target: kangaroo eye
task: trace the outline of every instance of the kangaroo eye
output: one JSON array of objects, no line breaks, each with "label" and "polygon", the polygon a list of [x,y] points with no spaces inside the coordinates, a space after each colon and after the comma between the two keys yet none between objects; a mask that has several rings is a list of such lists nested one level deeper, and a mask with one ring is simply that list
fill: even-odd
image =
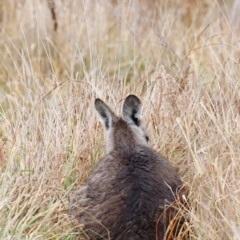
[{"label": "kangaroo eye", "polygon": [[149,142],[149,138],[146,134],[145,137],[145,138],[147,142]]}]

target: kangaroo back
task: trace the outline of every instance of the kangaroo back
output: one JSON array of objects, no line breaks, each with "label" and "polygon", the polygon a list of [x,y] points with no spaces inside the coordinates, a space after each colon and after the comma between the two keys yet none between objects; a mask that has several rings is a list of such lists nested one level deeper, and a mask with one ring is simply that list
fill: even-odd
[{"label": "kangaroo back", "polygon": [[[129,95],[123,104],[122,117],[118,117],[101,99],[95,99],[95,107],[106,129],[106,146],[107,154],[97,165],[87,181],[86,185],[81,187],[73,196],[71,200],[71,213],[77,221],[76,222],[83,225],[85,233],[93,240],[108,239],[120,240],[124,239],[141,240],[163,239],[171,221],[171,217],[177,214],[176,206],[172,207],[178,196],[182,186],[182,182],[177,173],[168,160],[147,146],[148,137],[141,125],[142,113],[142,108],[140,100],[135,95]],[[178,224],[172,235],[174,237],[178,234],[178,230],[181,226]]]}]

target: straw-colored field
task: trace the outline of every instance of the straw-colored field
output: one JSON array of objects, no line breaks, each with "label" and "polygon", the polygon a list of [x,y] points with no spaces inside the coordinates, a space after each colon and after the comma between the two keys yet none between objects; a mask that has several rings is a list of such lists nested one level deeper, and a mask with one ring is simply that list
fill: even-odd
[{"label": "straw-colored field", "polygon": [[53,0],[53,6],[45,0],[0,0],[0,197],[0,239],[7,240],[58,240],[74,240],[76,234],[72,231],[67,210],[69,206],[69,197],[86,179],[93,167],[104,153],[104,132],[93,105],[95,97],[100,97],[117,111],[121,109],[122,100],[130,93],[136,94],[142,101],[144,108],[144,121],[150,136],[150,145],[169,159],[178,170],[189,191],[192,208],[190,213],[192,226],[191,239],[212,240],[240,240],[240,59],[240,1],[236,0],[184,0],[119,1],[113,0]]}]

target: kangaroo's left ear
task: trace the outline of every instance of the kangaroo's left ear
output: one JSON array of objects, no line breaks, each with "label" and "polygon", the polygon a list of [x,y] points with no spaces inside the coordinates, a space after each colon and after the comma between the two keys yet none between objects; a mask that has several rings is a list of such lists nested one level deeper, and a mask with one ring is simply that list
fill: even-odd
[{"label": "kangaroo's left ear", "polygon": [[141,102],[137,96],[133,95],[129,95],[125,100],[124,102],[122,111],[123,117],[129,124],[134,124],[138,126],[140,126],[142,117],[142,107]]},{"label": "kangaroo's left ear", "polygon": [[113,123],[113,119],[117,117],[115,115],[112,111],[101,99],[97,98],[95,101],[95,107],[99,115],[102,122],[107,130],[112,127]]}]

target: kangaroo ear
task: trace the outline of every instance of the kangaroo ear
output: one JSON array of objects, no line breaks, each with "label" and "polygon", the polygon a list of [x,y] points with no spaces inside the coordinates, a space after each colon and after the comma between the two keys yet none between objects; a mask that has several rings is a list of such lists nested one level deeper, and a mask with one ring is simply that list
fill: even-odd
[{"label": "kangaroo ear", "polygon": [[108,128],[112,127],[113,120],[114,114],[111,110],[102,100],[97,98],[95,101],[95,107],[98,113],[103,124],[105,125],[106,129],[110,129]]},{"label": "kangaroo ear", "polygon": [[130,124],[134,124],[138,126],[140,126],[142,117],[142,107],[141,102],[137,96],[133,95],[129,95],[125,100],[123,106],[123,113],[122,113],[125,120]]}]

